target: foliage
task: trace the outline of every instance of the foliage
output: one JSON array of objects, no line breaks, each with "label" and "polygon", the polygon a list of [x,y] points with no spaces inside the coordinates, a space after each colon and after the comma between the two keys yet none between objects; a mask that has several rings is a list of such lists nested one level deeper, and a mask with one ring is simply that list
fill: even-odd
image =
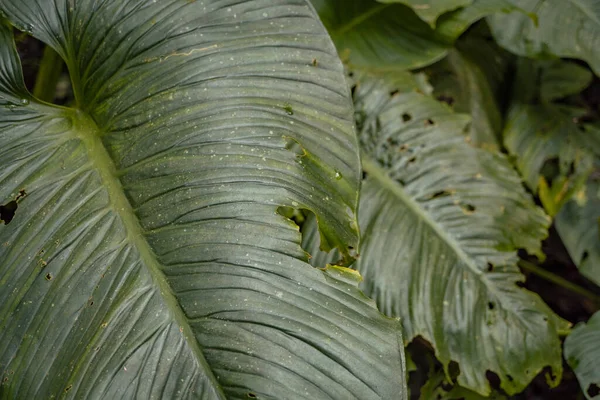
[{"label": "foliage", "polygon": [[575,372],[581,384],[588,399],[597,399],[600,395],[600,372],[598,368],[598,360],[600,349],[598,345],[600,341],[600,313],[596,313],[591,318],[587,324],[583,324],[576,326],[572,333],[565,341],[565,357]]},{"label": "foliage", "polygon": [[[0,227],[0,398],[323,398],[356,399],[404,397],[404,365],[398,321],[385,318],[357,288],[356,274],[341,266],[313,269],[301,248],[298,227],[276,211],[283,206],[308,209],[317,215],[323,246],[339,248],[348,263],[358,242],[356,211],[360,173],[351,104],[340,61],[313,9],[304,1],[253,0],[223,6],[223,2],[139,1],[70,2],[41,0],[0,0],[0,10],[9,20],[0,20],[0,191],[3,223]],[[26,91],[9,23],[52,46],[68,66],[75,95],[73,107],[59,107],[39,101]]]},{"label": "foliage", "polygon": [[[424,388],[430,396],[452,396],[464,390],[464,397],[492,395],[488,372],[497,376],[503,393],[510,395],[521,392],[544,367],[548,382],[556,386],[562,377],[560,336],[568,334],[570,323],[555,315],[536,294],[523,288],[517,253],[529,260],[537,256],[540,263],[547,256],[539,248],[553,222],[574,262],[589,279],[598,282],[599,214],[597,185],[600,135],[597,110],[584,103],[579,95],[592,81],[595,68],[592,48],[600,29],[597,25],[598,2],[518,1],[385,1],[341,2],[333,0],[313,0],[349,71],[364,170],[359,217],[362,241],[355,267],[364,277],[361,286],[385,314],[401,318],[406,343],[418,337],[426,340],[443,367],[443,379],[436,375]],[[311,262],[316,266],[341,259],[341,254],[320,252],[315,220],[309,219],[303,228],[305,249],[313,255]],[[591,68],[559,57],[573,57],[589,62]],[[465,33],[468,26],[487,16]],[[459,384],[449,390],[446,384]]]},{"label": "foliage", "polygon": [[[538,375],[553,387],[561,382],[564,360],[573,369],[587,398],[599,395],[598,313],[575,318],[550,308],[539,294],[527,288],[520,266],[596,300],[600,282],[600,106],[581,93],[598,86],[599,0],[76,0],[0,0],[0,375],[0,398],[207,398],[408,399],[407,379],[414,399],[504,399],[524,391]],[[590,281],[585,289],[542,269],[555,256],[543,242],[549,236],[562,242],[571,260]],[[16,35],[32,36],[46,44],[36,83],[27,89],[14,41]],[[67,67],[73,95],[64,107],[51,104],[62,64]],[[411,344],[429,361],[404,359],[403,345]]]}]

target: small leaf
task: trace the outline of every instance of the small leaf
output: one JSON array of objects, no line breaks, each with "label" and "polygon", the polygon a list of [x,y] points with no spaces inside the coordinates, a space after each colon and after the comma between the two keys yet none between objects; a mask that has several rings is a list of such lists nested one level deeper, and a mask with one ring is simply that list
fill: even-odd
[{"label": "small leaf", "polygon": [[600,286],[600,225],[597,221],[600,221],[600,180],[590,179],[584,187],[562,209],[556,218],[556,228],[572,259],[579,269],[581,273]]},{"label": "small leaf", "polygon": [[586,324],[580,324],[575,327],[572,332],[565,340],[565,358],[575,373],[583,391],[588,399],[596,399],[600,398],[600,368],[598,361],[600,358],[600,328],[600,312],[596,312]]}]

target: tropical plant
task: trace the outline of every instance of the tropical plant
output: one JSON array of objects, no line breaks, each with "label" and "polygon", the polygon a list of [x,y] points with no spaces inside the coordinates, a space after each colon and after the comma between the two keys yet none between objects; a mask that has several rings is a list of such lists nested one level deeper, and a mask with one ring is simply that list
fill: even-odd
[{"label": "tropical plant", "polygon": [[[600,279],[600,99],[590,99],[589,92],[600,87],[596,45],[600,32],[600,0],[13,0],[0,0],[0,398],[99,398],[446,399],[520,398],[534,386],[556,387],[574,371],[582,390],[566,396],[599,397]],[[45,43],[36,79],[23,78],[26,56],[19,57],[20,41]],[[564,312],[552,299],[571,297],[587,306],[579,313]],[[55,104],[64,63],[72,95]],[[545,291],[534,285],[539,276],[553,283]],[[574,274],[573,262],[586,279]]]},{"label": "tropical plant", "polygon": [[[317,215],[324,249],[337,248],[348,264],[358,243],[356,216],[360,169],[349,91],[334,47],[310,4],[304,0],[200,1],[171,0],[149,1],[0,0],[0,198],[2,202],[0,233],[0,398],[5,399],[68,398],[318,398],[359,399],[404,397],[404,359],[398,321],[384,317],[357,288],[358,274],[340,265],[313,269],[301,247],[298,226],[278,212],[279,207],[303,208]],[[31,95],[25,87],[12,27],[47,43],[49,64],[62,59],[68,68],[74,96],[72,106],[56,106]],[[53,68],[40,68],[41,83],[52,86]]]},{"label": "tropical plant", "polygon": [[[565,357],[581,382],[583,393],[590,398],[598,395],[600,369],[593,363],[599,329],[594,316],[587,326],[577,327],[569,337],[571,323],[581,320],[562,312],[560,317],[529,287],[522,272],[538,275],[584,296],[592,304],[584,319],[598,309],[600,275],[600,193],[598,189],[600,157],[600,109],[581,95],[598,73],[594,46],[600,34],[600,2],[594,0],[572,1],[503,0],[371,1],[312,0],[345,63],[353,95],[363,171],[359,218],[362,238],[358,261],[353,265],[364,277],[361,286],[386,315],[401,318],[405,343],[435,354],[441,369],[430,370],[430,381],[421,388],[421,398],[468,398],[514,396],[527,389],[537,374],[544,373],[550,386],[559,385],[563,373],[562,340],[566,335]],[[544,269],[560,251],[541,244],[549,235],[567,248],[564,257],[575,263],[590,281],[574,283]],[[342,260],[344,255],[320,251],[315,219],[310,217],[303,227],[303,245],[315,266]]]}]

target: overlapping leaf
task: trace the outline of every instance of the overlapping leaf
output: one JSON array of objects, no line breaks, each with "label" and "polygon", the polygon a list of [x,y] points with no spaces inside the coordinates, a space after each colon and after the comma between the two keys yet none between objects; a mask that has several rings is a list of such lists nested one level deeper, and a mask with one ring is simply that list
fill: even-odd
[{"label": "overlapping leaf", "polygon": [[496,14],[488,18],[493,32],[499,44],[517,54],[537,58],[548,58],[565,57],[585,60],[597,74],[600,74],[600,54],[597,50],[600,43],[600,3],[595,0],[509,0],[527,12],[535,13],[538,18],[532,19],[522,13]]},{"label": "overlapping leaf", "polygon": [[[352,67],[377,71],[400,71],[427,66],[443,58],[451,47],[453,42],[473,23],[486,16],[498,12],[505,12],[520,9],[506,0],[475,0],[471,1],[461,0],[440,0],[440,4],[451,4],[447,8],[431,5],[430,10],[437,10],[432,14],[439,14],[444,9],[454,9],[453,3],[472,3],[471,5],[443,14],[438,20],[434,29],[422,20],[415,12],[423,11],[425,6],[431,4],[410,0],[389,0],[377,2],[373,0],[311,0],[333,39],[343,60]],[[397,3],[410,3],[414,10],[403,4]]]},{"label": "overlapping leaf", "polygon": [[395,0],[376,0],[382,3],[398,3],[405,4],[411,7],[419,17],[429,24],[430,26],[435,27],[438,17],[446,12],[455,10],[472,4],[474,0]]},{"label": "overlapping leaf", "polygon": [[399,4],[384,4],[371,0],[311,0],[332,38],[342,58],[348,65],[375,70],[401,70],[417,68],[430,64],[444,57],[449,45],[439,36],[407,6]]},{"label": "overlapping leaf", "polygon": [[[483,395],[491,393],[485,370],[498,374],[503,389],[509,393],[520,392],[543,367],[550,366],[557,380],[562,372],[560,343],[557,332],[562,323],[536,295],[518,287],[523,278],[516,265],[518,247],[538,254],[541,239],[545,237],[549,220],[520,185],[520,179],[503,155],[475,148],[466,143],[463,131],[469,121],[468,117],[454,113],[446,106],[429,97],[392,84],[384,77],[362,77],[357,78],[355,97],[366,178],[363,184],[359,218],[363,239],[356,267],[364,277],[364,287],[387,315],[401,317],[407,340],[421,336],[430,342],[447,372],[451,361],[457,362],[460,369],[458,383]],[[319,264],[325,260],[325,255],[316,251],[316,235],[308,229],[304,243]]]},{"label": "overlapping leaf", "polygon": [[577,266],[581,273],[600,286],[600,176],[596,175],[587,182],[586,187],[580,190],[571,201],[564,205],[556,217],[556,228],[571,258]]},{"label": "overlapping leaf", "polygon": [[518,66],[517,75],[513,87],[513,97],[508,111],[503,134],[505,146],[516,160],[516,165],[530,189],[539,194],[545,208],[551,215],[555,215],[566,201],[583,185],[592,168],[595,151],[600,151],[600,130],[592,125],[586,124],[579,120],[586,114],[586,109],[563,102],[557,104],[555,100],[579,92],[588,85],[592,75],[584,68],[564,61],[536,62],[521,60]]},{"label": "overlapping leaf", "polygon": [[596,399],[600,398],[600,367],[598,363],[600,356],[600,329],[600,312],[596,312],[587,323],[576,326],[572,333],[565,339],[565,358],[575,373],[585,394],[587,399]]},{"label": "overlapping leaf", "polygon": [[25,92],[10,29],[2,23],[0,32],[0,201],[6,211],[0,233],[0,398],[360,398],[405,398],[402,352],[397,322],[384,318],[356,287],[355,275],[338,266],[319,271],[307,265],[297,226],[276,212],[279,206],[310,209],[318,216],[324,248],[338,247],[348,261],[358,241],[355,213],[359,180],[358,156],[349,95],[334,47],[309,4],[303,0],[204,1],[134,1],[0,0],[0,10],[18,27],[53,45],[69,66],[78,108],[66,109],[41,104]]},{"label": "overlapping leaf", "polygon": [[450,51],[447,58],[431,67],[427,72],[434,90],[434,95],[439,99],[450,104],[455,111],[470,114],[472,119],[468,134],[472,145],[498,151],[502,129],[502,117],[498,102],[505,89],[504,84],[509,57],[494,44],[484,39],[479,33],[460,40],[457,48]]}]

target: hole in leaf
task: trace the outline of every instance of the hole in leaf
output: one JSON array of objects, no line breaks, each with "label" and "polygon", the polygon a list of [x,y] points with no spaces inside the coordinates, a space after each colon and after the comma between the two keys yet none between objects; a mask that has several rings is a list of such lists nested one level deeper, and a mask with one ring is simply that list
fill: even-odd
[{"label": "hole in leaf", "polygon": [[53,279],[53,275],[51,273],[47,273],[45,276],[46,280],[51,281]]},{"label": "hole in leaf", "polygon": [[362,178],[363,180],[367,178],[368,174],[364,171],[362,173]]},{"label": "hole in leaf", "polygon": [[512,382],[514,381],[514,378],[509,374],[506,375],[506,376],[509,381]]},{"label": "hole in leaf", "polygon": [[408,148],[409,147],[405,144],[403,144],[397,149],[400,151],[406,151]]},{"label": "hole in leaf", "polygon": [[445,103],[451,106],[453,105],[455,100],[454,99],[453,97],[444,95],[441,95],[437,97],[437,100]]},{"label": "hole in leaf", "polygon": [[500,390],[500,387],[501,381],[498,375],[492,371],[488,370],[486,370],[486,377],[489,382],[491,387],[496,390]]},{"label": "hole in leaf", "polygon": [[493,310],[495,308],[495,304],[492,302],[488,302],[488,308],[489,310]]},{"label": "hole in leaf", "polygon": [[404,122],[410,122],[408,121],[412,120],[412,116],[411,115],[407,113],[403,113],[402,116],[403,123]]},{"label": "hole in leaf", "polygon": [[411,157],[408,161],[408,163],[414,163],[416,160],[416,156]]},{"label": "hole in leaf", "polygon": [[589,385],[586,391],[589,397],[593,397],[592,398],[600,394],[600,387],[595,383],[593,383]]},{"label": "hole in leaf", "polygon": [[589,256],[589,252],[586,249],[582,255],[581,262],[583,262],[587,260]]},{"label": "hole in leaf", "polygon": [[461,203],[460,206],[465,214],[472,214],[476,211],[476,207],[473,205],[465,203]]},{"label": "hole in leaf", "polygon": [[488,272],[492,272],[494,268],[494,265],[492,263],[488,262],[487,265],[487,270]]},{"label": "hole in leaf", "polygon": [[429,198],[432,199],[441,198],[446,197],[451,195],[451,193],[445,190],[441,190],[441,191],[436,192]]},{"label": "hole in leaf", "polygon": [[18,208],[18,203],[21,199],[26,197],[27,195],[26,191],[23,189],[19,191],[19,192],[15,199],[11,201],[4,205],[0,205],[0,221],[4,222],[7,226],[13,219]]},{"label": "hole in leaf", "polygon": [[460,367],[457,361],[451,360],[448,366],[448,369],[449,375],[453,383],[455,383],[457,378],[460,374]]},{"label": "hole in leaf", "polygon": [[70,391],[72,389],[73,385],[72,384],[68,386],[67,386],[64,391],[65,393]]},{"label": "hole in leaf", "polygon": [[13,219],[15,214],[18,207],[17,202],[13,200],[4,205],[0,205],[0,220],[4,222],[4,224],[8,225],[12,220]]},{"label": "hole in leaf", "polygon": [[425,126],[430,126],[435,125],[435,122],[431,119],[427,119],[425,122]]},{"label": "hole in leaf", "polygon": [[258,398],[257,395],[251,392],[250,391],[247,395],[248,398],[252,398],[254,399]]},{"label": "hole in leaf", "polygon": [[390,91],[389,95],[392,97],[398,94],[399,92],[399,90],[392,90],[394,91]]}]

